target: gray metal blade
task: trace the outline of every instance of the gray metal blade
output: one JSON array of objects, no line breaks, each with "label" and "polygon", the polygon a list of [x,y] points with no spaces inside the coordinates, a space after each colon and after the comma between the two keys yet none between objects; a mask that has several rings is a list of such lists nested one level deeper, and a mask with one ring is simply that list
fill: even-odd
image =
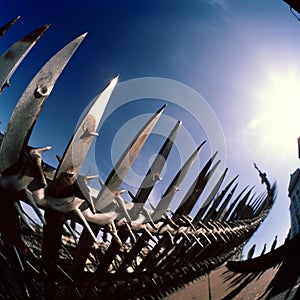
[{"label": "gray metal blade", "polygon": [[35,30],[21,39],[9,48],[0,58],[0,94],[7,85],[8,87],[8,82],[10,78],[13,74],[19,65],[28,53],[38,40],[48,28],[50,25],[47,24]]},{"label": "gray metal blade", "polygon": [[127,148],[122,154],[118,161],[109,175],[105,183],[105,185],[100,191],[96,200],[95,206],[97,210],[102,211],[107,205],[111,204],[115,196],[115,195],[134,161],[158,120],[165,109],[166,105],[165,105],[157,111],[148,121],[144,126],[138,133],[130,144]]},{"label": "gray metal blade", "polygon": [[[61,190],[65,189],[65,185],[73,185],[77,179],[78,175],[91,144],[96,135],[99,124],[111,95],[118,81],[118,77],[117,75],[95,99],[77,127],[66,149],[57,169],[51,189],[55,194],[51,193],[52,196],[59,196]],[[74,174],[71,176],[65,173],[70,173]]]},{"label": "gray metal blade", "polygon": [[163,195],[162,198],[158,204],[152,216],[153,220],[156,220],[161,218],[163,214],[167,211],[172,200],[178,190],[179,186],[187,174],[195,160],[200,151],[202,147],[206,141],[205,141],[199,145],[197,149],[195,150],[182,167],[178,172],[169,186]]},{"label": "gray metal blade", "polygon": [[182,123],[180,120],[175,126],[166,140],[159,152],[148,171],[137,193],[133,202],[138,203],[145,203],[149,195],[153,188],[155,183],[158,179],[160,175],[162,169],[168,157],[171,150],[178,131]]},{"label": "gray metal blade", "polygon": [[209,179],[212,175],[220,162],[219,160],[209,172],[207,175],[207,173],[209,169],[217,154],[216,152],[209,160],[200,172],[196,178],[186,194],[172,217],[172,218],[175,222],[183,215],[188,215],[192,210],[197,201],[204,189]]},{"label": "gray metal blade", "polygon": [[2,172],[17,162],[22,151],[27,144],[32,130],[44,103],[54,87],[56,81],[73,54],[86,35],[86,33],[75,39],[54,55],[42,68],[32,80],[22,95],[13,112],[6,129],[0,149],[0,174]]}]

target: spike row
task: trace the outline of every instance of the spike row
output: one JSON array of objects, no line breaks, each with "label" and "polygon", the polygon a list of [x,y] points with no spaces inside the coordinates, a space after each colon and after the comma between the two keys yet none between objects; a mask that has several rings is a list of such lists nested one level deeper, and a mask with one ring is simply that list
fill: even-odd
[{"label": "spike row", "polygon": [[[45,64],[41,71],[50,73],[51,65],[60,62],[61,68],[52,76],[39,78],[39,72],[29,85],[19,101],[11,117],[0,148],[0,189],[14,196],[19,195],[20,189],[25,191],[24,200],[31,204],[40,219],[51,233],[49,237],[44,233],[43,239],[54,238],[60,240],[55,246],[57,251],[52,258],[44,257],[48,271],[53,259],[57,259],[60,247],[71,258],[70,273],[58,264],[57,271],[68,283],[74,285],[78,297],[84,290],[80,283],[73,279],[84,270],[89,255],[99,258],[89,260],[94,273],[84,284],[94,282],[96,288],[85,292],[85,299],[90,292],[100,297],[151,297],[159,294],[163,295],[206,273],[230,258],[240,246],[248,240],[264,220],[273,204],[276,194],[276,186],[271,186],[264,176],[264,182],[268,188],[266,195],[251,200],[251,190],[243,197],[239,195],[228,205],[236,190],[224,189],[220,196],[216,196],[227,170],[223,174],[215,187],[194,218],[189,215],[198,200],[190,196],[170,218],[167,213],[173,197],[197,156],[204,143],[199,146],[179,171],[156,207],[149,211],[145,206],[155,182],[160,179],[161,164],[151,166],[156,171],[149,177],[153,183],[147,191],[142,185],[136,196],[130,193],[134,203],[139,204],[138,214],[132,213],[130,206],[121,196],[124,191],[119,189],[125,176],[145,142],[144,136],[148,137],[165,108],[165,105],[153,115],[129,145],[104,183],[99,179],[101,188],[97,197],[92,196],[89,189],[88,181],[97,177],[91,176],[81,178],[78,174],[90,144],[94,137],[98,136],[97,127],[89,128],[84,118],[73,135],[63,157],[58,157],[59,166],[51,180],[44,174],[41,153],[50,148],[30,149],[26,148],[32,130],[44,102],[50,94],[57,79],[68,61],[85,36],[85,34],[70,43]],[[74,254],[69,253],[65,246],[61,244],[61,233],[51,231],[56,217],[62,225],[69,219],[84,225],[84,229],[75,248]],[[49,26],[45,25],[20,42],[27,43],[14,63],[4,68],[1,74],[1,91],[7,84],[9,78],[34,44]],[[117,76],[96,98],[88,113],[100,119],[117,81]],[[105,226],[114,238],[104,253],[99,257],[97,253],[104,243],[98,240],[97,233]],[[204,188],[217,166],[218,162],[210,171],[206,170],[198,179],[197,185],[191,187],[191,195],[199,192],[199,187]],[[63,196],[62,178],[66,179],[67,187],[74,187],[78,183],[88,193],[83,195],[72,193],[68,196]],[[181,122],[178,122],[161,150],[166,160]],[[28,110],[36,111],[35,117],[24,122],[19,107],[20,102],[25,104]],[[15,206],[27,227],[32,227],[21,206],[15,201]],[[46,211],[57,211],[52,216],[53,220],[48,224],[41,213],[40,208]],[[22,273],[24,268],[20,251],[14,247]],[[125,219],[116,221],[121,214],[111,207],[111,203],[116,203]],[[28,178],[23,168],[30,165],[34,175]],[[79,158],[73,150],[76,147],[82,147],[86,144]],[[22,122],[23,130],[16,139],[15,132]],[[23,286],[25,293],[30,293],[26,280]],[[4,56],[0,64],[6,65],[7,61]],[[128,152],[136,154],[128,160]],[[19,156],[25,161],[20,166]],[[216,214],[215,209],[219,207],[223,207]],[[125,242],[131,236],[131,244]],[[50,252],[40,250],[43,255]],[[114,265],[114,273],[109,272]],[[229,190],[230,196],[224,197]],[[73,166],[73,161],[80,162]],[[0,29],[3,35],[6,30]],[[12,142],[15,146],[13,152]]]}]

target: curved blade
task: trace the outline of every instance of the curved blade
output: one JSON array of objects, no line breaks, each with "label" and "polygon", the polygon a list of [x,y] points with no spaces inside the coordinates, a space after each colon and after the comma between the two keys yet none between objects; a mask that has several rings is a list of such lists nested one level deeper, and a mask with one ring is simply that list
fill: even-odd
[{"label": "curved blade", "polygon": [[216,209],[219,205],[225,196],[228,192],[230,188],[235,181],[238,177],[238,175],[234,177],[227,185],[218,196],[217,196],[212,205],[206,213],[206,214],[202,220],[205,223],[209,221],[211,218],[212,220],[215,213]]},{"label": "curved blade", "polygon": [[239,218],[239,214],[241,210],[242,210],[250,196],[251,193],[254,187],[252,187],[242,199],[241,199],[233,210],[232,212],[232,210],[233,206],[231,206],[229,210],[230,210],[230,217],[225,220],[233,220],[234,218],[238,219]]},{"label": "curved blade", "polygon": [[100,191],[96,200],[96,204],[95,205],[96,209],[100,211],[106,207],[107,205],[111,204],[115,196],[115,195],[134,161],[158,120],[165,109],[166,105],[165,105],[157,111],[148,121],[144,126],[138,133],[130,144],[127,148],[122,154],[112,171],[109,175],[105,183],[105,185]]},{"label": "curved blade", "polygon": [[215,215],[213,221],[221,221],[221,217],[225,212],[225,210],[229,203],[238,185],[238,183],[237,183],[227,196],[218,210]]},{"label": "curved blade", "polygon": [[187,174],[189,170],[194,162],[202,147],[206,141],[205,141],[199,145],[197,149],[195,150],[182,167],[178,172],[171,183],[162,197],[162,198],[158,204],[152,216],[153,220],[156,220],[162,217],[162,216],[167,210],[175,194],[178,190],[179,186]]},{"label": "curved blade", "polygon": [[153,162],[146,175],[133,201],[135,203],[140,203],[142,207],[147,200],[156,182],[159,180],[161,171],[164,166],[172,148],[174,141],[177,135],[179,129],[182,123],[181,121],[178,121],[170,133],[160,150]]},{"label": "curved blade", "polygon": [[17,162],[22,151],[27,144],[35,122],[37,119],[43,105],[48,96],[51,92],[54,86],[56,81],[71,57],[86,35],[86,33],[75,39],[54,55],[42,68],[32,80],[22,95],[13,112],[6,130],[0,149],[0,174],[2,172]]},{"label": "curved blade", "polygon": [[212,175],[216,169],[220,161],[217,162],[207,175],[208,171],[217,154],[216,152],[209,160],[206,164],[202,169],[196,178],[186,194],[172,217],[172,219],[176,222],[183,215],[187,215],[190,213],[194,206],[204,189],[209,179]]},{"label": "curved blade", "polygon": [[249,186],[246,186],[233,201],[228,209],[223,213],[222,217],[222,221],[226,221],[228,217],[232,211],[233,209],[239,201],[239,200],[247,189],[248,189]]},{"label": "curved blade", "polygon": [[[118,81],[118,77],[117,75],[95,99],[79,124],[72,137],[66,149],[58,167],[51,187],[51,195],[56,197],[60,196],[60,191],[64,189],[66,185],[73,185],[77,179],[78,175],[91,144],[96,135],[96,132],[105,109],[112,93]],[[73,174],[71,176],[67,174]]]},{"label": "curved blade", "polygon": [[47,24],[35,30],[21,39],[9,48],[0,58],[0,94],[8,84],[10,78],[13,74],[19,65],[28,53],[38,40],[48,28],[50,25]]},{"label": "curved blade", "polygon": [[225,177],[228,170],[228,168],[226,168],[223,173],[218,180],[216,184],[204,202],[193,220],[193,225],[196,226],[197,226],[201,219],[203,218],[204,214],[208,208],[219,190],[220,187]]},{"label": "curved blade", "polygon": [[18,16],[16,17],[10,21],[0,28],[0,39],[8,30],[20,17],[21,16]]}]

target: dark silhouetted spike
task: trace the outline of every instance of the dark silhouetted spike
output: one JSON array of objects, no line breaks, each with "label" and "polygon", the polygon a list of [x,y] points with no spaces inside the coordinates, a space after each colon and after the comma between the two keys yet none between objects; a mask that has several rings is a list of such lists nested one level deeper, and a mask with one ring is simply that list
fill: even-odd
[{"label": "dark silhouetted spike", "polygon": [[179,171],[175,176],[171,183],[163,195],[162,198],[158,204],[152,216],[153,220],[156,220],[161,218],[163,214],[167,211],[172,200],[178,190],[181,183],[187,174],[189,170],[194,162],[202,147],[206,141],[202,142],[204,143],[201,143],[188,159]]},{"label": "dark silhouetted spike", "polygon": [[182,122],[179,121],[175,126],[166,140],[159,152],[148,171],[135,197],[135,203],[145,203],[155,183],[159,178],[161,171],[168,157],[173,145],[175,139]]},{"label": "dark silhouetted spike", "polygon": [[212,219],[216,211],[216,209],[219,205],[223,199],[234,182],[238,177],[238,174],[237,176],[233,178],[223,190],[217,198],[216,198],[211,207],[208,211],[204,217],[203,222],[205,223]]},{"label": "dark silhouetted spike", "polygon": [[0,39],[8,30],[20,17],[21,16],[18,16],[16,17],[4,25],[5,26],[0,27]]},{"label": "dark silhouetted spike", "polygon": [[185,196],[177,209],[174,214],[172,218],[175,222],[183,215],[187,215],[190,213],[199,197],[203,191],[209,179],[215,170],[220,161],[216,164],[208,174],[207,173],[212,163],[216,156],[216,154],[214,154],[209,160],[200,172]]},{"label": "dark silhouetted spike", "polygon": [[234,208],[237,204],[239,200],[247,189],[248,189],[249,186],[246,186],[235,199],[230,206],[227,211],[223,214],[222,219],[223,221],[227,220],[230,214],[233,210]]},{"label": "dark silhouetted spike", "polygon": [[252,191],[254,187],[252,187],[243,198],[237,205],[235,209],[234,209],[230,215],[229,220],[240,219],[239,214],[239,213],[245,205],[250,196]]},{"label": "dark silhouetted spike", "polygon": [[219,221],[217,220],[221,219],[222,214],[226,211],[225,210],[229,203],[238,185],[238,182],[233,188],[229,194],[227,196],[223,202],[221,206],[218,210],[214,218],[212,219],[215,221]]},{"label": "dark silhouetted spike", "polygon": [[193,220],[193,225],[196,226],[197,226],[200,221],[201,220],[202,220],[205,213],[209,206],[210,206],[211,202],[216,195],[225,177],[228,170],[228,168],[226,168],[221,176],[218,180],[216,184],[206,199],[197,213],[194,219]]}]

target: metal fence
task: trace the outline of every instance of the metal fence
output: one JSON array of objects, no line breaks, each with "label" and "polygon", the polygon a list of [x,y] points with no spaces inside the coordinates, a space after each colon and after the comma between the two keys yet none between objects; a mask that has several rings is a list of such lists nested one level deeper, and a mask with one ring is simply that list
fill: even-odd
[{"label": "metal fence", "polygon": [[[276,196],[276,186],[269,183],[265,174],[256,167],[267,191],[257,196],[247,187],[236,196],[236,176],[219,192],[227,172],[227,168],[193,218],[190,215],[197,201],[210,179],[218,164],[213,155],[199,173],[185,197],[174,212],[169,211],[170,204],[181,183],[189,171],[204,144],[200,145],[183,164],[157,205],[150,209],[145,205],[173,146],[181,121],[176,124],[159,152],[159,156],[165,158],[154,160],[136,195],[131,194],[132,202],[123,201],[120,189],[122,182],[156,123],[164,112],[164,106],[151,116],[125,150],[109,175],[98,191],[91,192],[89,181],[92,177],[78,175],[92,142],[97,135],[96,131],[104,110],[119,78],[114,78],[96,98],[84,115],[69,143],[56,169],[42,160],[42,155],[49,147],[36,149],[28,145],[30,135],[44,103],[63,69],[85,36],[81,35],[71,42],[53,56],[32,79],[19,100],[1,137],[0,156],[0,193],[1,199],[0,222],[1,237],[0,254],[0,295],[4,299],[160,299],[219,266],[238,253],[264,220],[272,206]],[[25,56],[49,26],[45,25],[19,40],[0,57],[0,91],[9,86],[9,80]],[[33,209],[41,222],[36,222],[21,204],[27,202]],[[16,18],[0,28],[0,38],[16,22]],[[83,230],[79,232],[77,224],[82,224]]]}]

